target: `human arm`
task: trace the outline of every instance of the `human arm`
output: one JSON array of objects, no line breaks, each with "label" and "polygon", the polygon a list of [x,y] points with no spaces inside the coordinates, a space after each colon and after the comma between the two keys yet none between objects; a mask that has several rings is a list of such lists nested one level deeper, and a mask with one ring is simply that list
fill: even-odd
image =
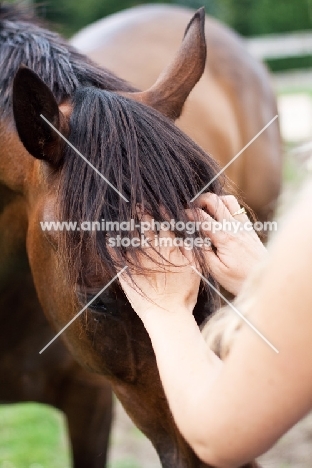
[{"label": "human arm", "polygon": [[[312,192],[311,185],[289,217],[283,229],[272,245],[264,276],[255,291],[255,306],[248,316],[251,321],[280,351],[278,355],[245,324],[242,328],[227,358],[223,364],[206,348],[200,333],[190,313],[189,306],[185,308],[180,282],[176,281],[176,303],[173,290],[166,308],[163,294],[160,306],[149,305],[145,312],[140,299],[127,283],[122,284],[135,309],[138,310],[152,341],[162,382],[175,420],[181,432],[192,447],[206,463],[223,468],[233,468],[247,462],[267,450],[275,441],[310,409],[312,404],[312,294],[311,289],[312,265],[312,219],[308,216]],[[145,284],[143,290],[148,297],[149,291]],[[194,270],[189,273],[191,281]]]}]

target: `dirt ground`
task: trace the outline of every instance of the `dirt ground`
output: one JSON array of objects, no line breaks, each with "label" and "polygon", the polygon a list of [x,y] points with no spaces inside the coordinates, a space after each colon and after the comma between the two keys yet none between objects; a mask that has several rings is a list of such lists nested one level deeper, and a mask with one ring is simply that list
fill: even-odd
[{"label": "dirt ground", "polygon": [[[110,458],[115,468],[161,468],[155,451],[151,444],[134,426],[127,416],[119,403],[116,403],[116,417],[113,431]],[[312,468],[312,413],[289,431],[269,452],[258,460],[262,468]]]}]

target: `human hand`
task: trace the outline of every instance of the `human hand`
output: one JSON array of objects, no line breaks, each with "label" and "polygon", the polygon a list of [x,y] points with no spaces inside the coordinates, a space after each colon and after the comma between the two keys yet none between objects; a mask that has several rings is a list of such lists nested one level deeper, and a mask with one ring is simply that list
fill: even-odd
[{"label": "human hand", "polygon": [[[155,234],[152,230],[144,233],[149,240],[150,247],[145,249],[145,255],[142,253],[139,260],[141,271],[132,266],[128,266],[131,270],[131,279],[127,273],[122,274],[119,278],[120,283],[129,301],[136,312],[143,321],[149,309],[156,309],[170,311],[185,309],[191,312],[196,304],[200,281],[200,277],[190,266],[196,266],[192,251],[180,247],[168,246],[160,246],[155,245]],[[158,231],[158,238],[164,237],[174,239],[174,233],[168,231]],[[151,218],[145,215],[141,220],[151,223]]]},{"label": "human hand", "polygon": [[[253,268],[266,254],[266,249],[252,227],[247,214],[242,213],[233,217],[233,213],[237,212],[241,207],[234,196],[228,195],[219,197],[215,194],[211,193],[207,193],[200,196],[195,204],[201,209],[197,212],[200,221],[207,221],[211,223],[211,229],[202,229],[202,233],[206,236],[210,238],[211,242],[215,249],[205,249],[205,257],[211,274],[220,284],[226,290],[235,295],[239,293],[242,285],[248,275]],[[237,231],[236,233],[234,229],[218,230],[223,220],[231,222]],[[188,211],[189,218],[194,220],[194,216],[191,211]],[[247,229],[244,223],[249,223]]]}]

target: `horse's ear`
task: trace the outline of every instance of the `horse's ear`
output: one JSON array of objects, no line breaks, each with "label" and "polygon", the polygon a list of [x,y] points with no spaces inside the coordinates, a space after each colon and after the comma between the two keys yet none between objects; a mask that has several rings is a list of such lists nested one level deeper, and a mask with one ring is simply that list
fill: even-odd
[{"label": "horse's ear", "polygon": [[152,107],[158,110],[165,115],[174,120],[181,115],[183,106],[189,94],[204,72],[206,59],[205,20],[205,10],[202,8],[196,12],[187,26],[182,44],[171,64],[164,70],[154,85],[146,91],[131,94],[131,97]]},{"label": "horse's ear", "polygon": [[18,71],[15,77],[13,85],[13,110],[16,127],[19,137],[28,152],[37,159],[45,160],[55,167],[59,166],[62,156],[62,139],[57,133],[41,116],[42,114],[58,131],[62,132],[66,119],[59,110],[58,105],[51,90],[46,85],[33,71],[26,67],[22,66]]}]

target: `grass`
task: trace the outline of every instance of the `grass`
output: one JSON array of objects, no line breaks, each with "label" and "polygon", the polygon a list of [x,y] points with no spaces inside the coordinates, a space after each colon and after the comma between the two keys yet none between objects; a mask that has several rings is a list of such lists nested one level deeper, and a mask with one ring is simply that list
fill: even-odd
[{"label": "grass", "polygon": [[[24,404],[4,405],[0,406],[0,468],[71,468],[70,450],[68,444],[65,422],[61,413],[54,409],[47,406],[33,403],[22,403]],[[121,459],[109,464],[109,468],[142,468],[135,459],[129,458],[121,458]],[[135,428],[135,437],[144,436]]]},{"label": "grass", "polygon": [[62,414],[43,405],[28,403],[29,404],[7,405],[0,407],[0,468],[69,468],[71,465],[70,458],[65,431],[65,426]]}]

